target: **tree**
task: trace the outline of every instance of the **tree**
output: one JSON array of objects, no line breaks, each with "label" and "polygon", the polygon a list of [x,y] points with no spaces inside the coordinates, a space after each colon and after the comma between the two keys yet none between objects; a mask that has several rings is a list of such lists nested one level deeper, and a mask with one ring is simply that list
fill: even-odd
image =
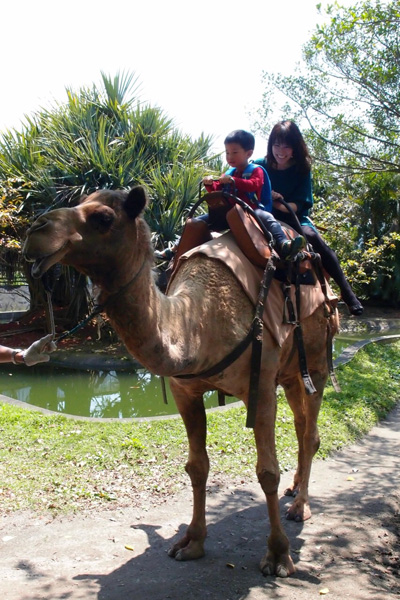
[{"label": "tree", "polygon": [[307,124],[313,134],[309,139],[315,143],[323,142],[318,158],[339,168],[355,171],[384,172],[400,172],[400,1],[383,2],[379,0],[367,0],[346,8],[341,7],[336,3],[327,7],[326,12],[328,22],[317,27],[309,42],[303,48],[304,63],[299,66],[297,75],[264,74],[266,89],[263,97],[262,122],[270,115],[278,94],[287,100],[283,111],[299,122]]},{"label": "tree", "polygon": [[[7,274],[6,263],[17,269],[20,241],[24,236],[27,224],[45,210],[60,206],[69,206],[81,196],[102,188],[126,188],[141,182],[148,187],[152,200],[147,216],[156,245],[163,247],[178,234],[187,213],[197,198],[198,186],[207,164],[213,165],[209,155],[212,139],[204,135],[194,140],[176,129],[172,121],[161,109],[140,103],[137,93],[139,84],[132,74],[118,74],[113,78],[102,73],[101,86],[83,87],[76,92],[66,89],[67,101],[39,111],[26,119],[21,131],[14,130],[6,131],[0,138],[0,181],[6,191],[3,195],[4,210],[20,223],[14,249],[14,259],[10,262],[10,247],[7,256],[0,246],[0,267]],[[85,282],[69,269],[63,269],[54,294],[69,305],[69,316],[75,321],[86,309]],[[29,281],[33,304],[43,303],[44,297],[38,293],[34,281]],[[11,199],[18,196],[19,207],[18,218]]]},{"label": "tree", "polygon": [[325,24],[317,26],[310,40],[303,48],[303,61],[294,75],[264,73],[265,88],[257,126],[267,137],[272,126],[278,119],[291,118],[300,124],[314,159],[313,176],[316,203],[313,218],[327,230],[323,233],[339,255],[346,274],[359,294],[365,298],[370,296],[394,303],[400,303],[400,225],[399,221],[400,145],[400,1],[363,0],[350,7],[340,7],[337,3],[327,6]]}]

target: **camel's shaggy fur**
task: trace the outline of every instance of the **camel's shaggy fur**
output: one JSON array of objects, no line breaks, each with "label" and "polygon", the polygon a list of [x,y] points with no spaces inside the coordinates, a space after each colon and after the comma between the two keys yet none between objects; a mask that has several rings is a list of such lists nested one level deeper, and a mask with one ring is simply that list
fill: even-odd
[{"label": "camel's shaggy fur", "polygon": [[[154,374],[171,377],[170,386],[187,431],[189,443],[189,454],[186,469],[192,481],[194,503],[192,520],[184,536],[170,550],[170,555],[178,560],[194,559],[203,556],[206,533],[205,500],[209,462],[206,450],[206,415],[203,400],[204,392],[217,389],[241,399],[247,404],[250,361],[250,349],[219,375],[206,379],[179,380],[174,375],[200,372],[212,366],[225,357],[247,335],[253,315],[254,308],[231,272],[222,262],[199,255],[187,260],[176,275],[166,297],[158,290],[152,276],[153,256],[149,230],[141,214],[147,203],[146,191],[139,186],[129,192],[102,190],[92,194],[76,207],[51,211],[38,219],[30,228],[24,248],[24,256],[35,264],[32,269],[34,276],[39,277],[56,262],[73,266],[90,277],[101,290],[99,299],[117,332],[132,355]],[[297,355],[291,352],[294,335],[289,335],[281,349],[265,328],[256,424],[254,430],[257,449],[257,476],[266,496],[271,530],[266,554],[260,563],[263,573],[285,577],[294,571],[287,537],[281,524],[278,499],[279,469],[275,448],[276,383],[282,384],[294,414],[296,430],[299,443],[298,466],[292,487],[285,493],[296,496],[287,516],[300,521],[309,518],[308,487],[312,458],[319,445],[317,418],[328,373],[326,355],[327,319],[321,306],[302,323],[309,371],[318,392],[306,397],[299,373]]]}]

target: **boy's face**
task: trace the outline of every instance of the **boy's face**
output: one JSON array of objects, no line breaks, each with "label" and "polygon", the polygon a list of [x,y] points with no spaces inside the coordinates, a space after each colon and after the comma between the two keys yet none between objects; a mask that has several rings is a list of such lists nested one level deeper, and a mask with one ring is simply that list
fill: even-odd
[{"label": "boy's face", "polygon": [[253,150],[244,150],[240,144],[236,143],[225,143],[226,159],[227,163],[233,168],[243,169],[247,166],[249,158],[253,154]]}]

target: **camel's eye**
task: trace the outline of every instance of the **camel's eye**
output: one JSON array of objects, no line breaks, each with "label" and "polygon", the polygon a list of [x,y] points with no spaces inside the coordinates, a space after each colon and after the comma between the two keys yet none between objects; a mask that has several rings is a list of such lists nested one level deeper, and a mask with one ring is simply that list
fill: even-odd
[{"label": "camel's eye", "polygon": [[89,215],[87,219],[88,223],[95,229],[101,233],[105,233],[109,230],[113,223],[114,219],[114,214],[112,210],[106,207],[102,207],[102,209],[94,212]]}]

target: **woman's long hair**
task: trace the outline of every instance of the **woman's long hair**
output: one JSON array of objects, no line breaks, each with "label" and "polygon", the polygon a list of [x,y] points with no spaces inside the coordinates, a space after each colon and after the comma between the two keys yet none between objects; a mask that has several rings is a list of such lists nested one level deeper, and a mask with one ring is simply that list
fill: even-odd
[{"label": "woman's long hair", "polygon": [[273,168],[277,168],[277,164],[273,155],[272,148],[275,143],[287,144],[293,151],[293,159],[297,169],[301,173],[308,173],[311,169],[311,158],[307,146],[301,133],[297,125],[292,120],[285,120],[276,124],[273,128],[269,136],[266,159],[267,166]]}]

